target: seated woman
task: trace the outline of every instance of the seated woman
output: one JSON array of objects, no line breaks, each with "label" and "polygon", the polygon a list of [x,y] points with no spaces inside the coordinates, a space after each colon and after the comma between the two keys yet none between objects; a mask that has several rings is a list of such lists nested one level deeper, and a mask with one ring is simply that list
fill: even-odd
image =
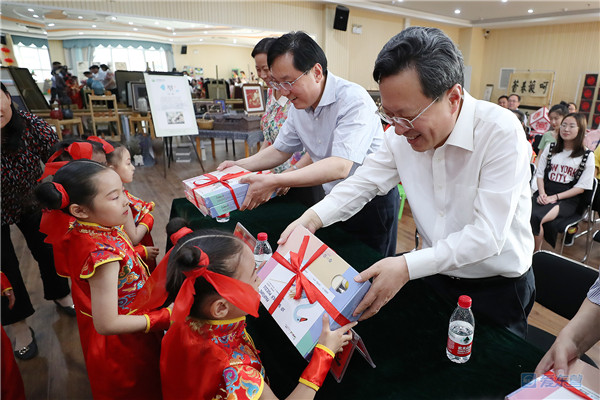
[{"label": "seated woman", "polygon": [[594,174],[594,159],[590,151],[583,144],[587,123],[585,116],[581,114],[571,113],[564,118],[560,126],[557,141],[544,149],[539,158],[538,169],[536,175],[538,190],[533,196],[531,223],[535,239],[535,250],[541,249],[544,237],[553,246],[555,245],[557,232],[556,228],[550,225],[546,225],[547,231],[545,235],[543,225],[558,218],[570,217],[582,211],[579,206],[581,196],[584,191],[592,189]]}]

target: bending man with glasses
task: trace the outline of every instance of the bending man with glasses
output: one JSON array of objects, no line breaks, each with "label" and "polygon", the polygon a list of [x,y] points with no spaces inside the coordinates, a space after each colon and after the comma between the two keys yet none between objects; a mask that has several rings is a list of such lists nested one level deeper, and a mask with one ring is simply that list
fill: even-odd
[{"label": "bending man with glasses", "polygon": [[492,103],[475,99],[463,89],[463,58],[457,47],[442,31],[433,28],[411,27],[392,38],[378,54],[373,74],[380,87],[382,107],[377,113],[385,121],[393,125],[386,133],[381,150],[368,156],[352,177],[335,187],[333,191],[294,222],[283,232],[280,242],[284,242],[295,225],[302,224],[312,231],[349,217],[377,193],[386,191],[402,181],[423,246],[420,250],[381,260],[354,278],[361,282],[373,277],[373,285],[355,311],[363,319],[373,316],[411,279],[423,278],[453,303],[462,293],[472,297],[474,314],[481,314],[521,336],[526,336],[527,316],[533,306],[535,291],[531,262],[534,241],[529,221],[531,212],[530,167],[531,148],[527,142],[521,124],[508,110]]},{"label": "bending man with glasses", "polygon": [[[327,71],[327,60],[323,51],[305,32],[291,32],[277,39],[268,50],[268,63],[273,79],[270,85],[283,93],[293,105],[273,145],[247,158],[236,161],[225,161],[217,169],[221,169],[235,164],[252,171],[273,168],[289,158],[291,154],[304,148],[314,162],[302,168],[281,174],[255,175],[242,178],[242,182],[251,184],[241,209],[252,209],[268,200],[271,194],[280,187],[301,187],[321,185],[327,195],[338,183],[352,175],[368,154],[375,152],[383,142],[383,131],[381,122],[376,113],[376,105],[366,90],[358,85],[340,78]],[[344,219],[343,228],[386,256],[395,254],[399,205],[398,191],[395,186],[375,193],[354,212],[355,216]]]}]

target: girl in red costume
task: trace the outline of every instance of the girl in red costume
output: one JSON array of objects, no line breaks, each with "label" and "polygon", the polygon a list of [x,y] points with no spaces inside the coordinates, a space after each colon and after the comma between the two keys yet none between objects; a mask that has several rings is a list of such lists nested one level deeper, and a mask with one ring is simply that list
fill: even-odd
[{"label": "girl in red costume", "polygon": [[[163,399],[272,399],[276,398],[266,382],[265,372],[251,338],[245,330],[247,313],[258,317],[259,296],[257,290],[260,281],[256,274],[253,253],[241,240],[229,234],[218,231],[193,232],[188,229],[168,255],[167,279],[168,303],[174,298],[173,324],[163,339],[160,364],[163,394]],[[328,316],[323,319],[323,331],[308,366],[300,377],[300,382],[288,399],[312,399],[325,379],[334,356],[351,338],[351,334],[344,334],[357,323],[351,323],[332,332],[329,328]],[[175,236],[182,236],[181,230]],[[161,264],[156,271],[163,269]]]},{"label": "girl in red costume", "polygon": [[130,214],[129,201],[123,192],[123,185],[117,173],[102,164],[87,160],[77,160],[69,163],[57,171],[52,182],[42,183],[36,190],[36,195],[42,204],[50,209],[40,228],[52,243],[59,243],[59,248],[69,250],[63,255],[71,281],[81,341],[94,400],[111,399],[161,399],[159,367],[160,343],[162,332],[169,327],[170,311],[164,308],[155,311],[131,309],[131,303],[148,278],[150,273],[134,251],[131,241],[122,229]]},{"label": "girl in red costume", "polygon": [[[152,202],[146,202],[134,196],[125,189],[125,195],[129,198],[131,211],[131,214],[124,227],[131,240],[136,246],[136,250],[144,260],[152,272],[156,266],[155,260],[159,253],[159,248],[154,246],[153,240],[150,233],[154,223],[154,219],[151,213],[156,203]],[[132,182],[135,168],[131,161],[131,156],[129,150],[121,144],[113,142],[114,151],[107,153],[106,156],[108,165],[117,172],[124,184]]]}]

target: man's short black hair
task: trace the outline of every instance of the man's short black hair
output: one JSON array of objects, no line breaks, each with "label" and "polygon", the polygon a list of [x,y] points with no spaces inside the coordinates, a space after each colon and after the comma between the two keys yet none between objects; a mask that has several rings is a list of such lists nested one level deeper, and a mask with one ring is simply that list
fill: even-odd
[{"label": "man's short black hair", "polygon": [[294,67],[299,71],[304,72],[310,70],[315,64],[319,63],[325,75],[327,72],[327,58],[321,48],[307,33],[300,31],[286,33],[276,40],[269,49],[267,59],[270,69],[274,61],[279,57],[288,53],[292,54]]},{"label": "man's short black hair", "polygon": [[99,66],[97,65],[92,65],[88,68],[91,70],[92,69],[99,69]]},{"label": "man's short black hair", "polygon": [[405,29],[387,42],[377,57],[373,73],[374,80],[379,83],[382,79],[412,68],[417,72],[423,93],[427,97],[433,99],[440,96],[456,84],[464,85],[464,63],[462,53],[447,35],[437,28],[415,26]]},{"label": "man's short black hair", "polygon": [[508,100],[508,96],[504,95],[502,95],[498,97],[498,101],[499,101],[504,98],[507,100]]}]

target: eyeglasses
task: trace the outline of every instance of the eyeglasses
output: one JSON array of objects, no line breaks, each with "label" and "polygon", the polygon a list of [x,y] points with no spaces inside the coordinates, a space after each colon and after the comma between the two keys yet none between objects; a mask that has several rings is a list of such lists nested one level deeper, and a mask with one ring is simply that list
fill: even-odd
[{"label": "eyeglasses", "polygon": [[559,126],[563,129],[576,129],[579,127],[575,124],[564,124],[564,123]]},{"label": "eyeglasses", "polygon": [[387,114],[381,106],[375,113],[385,122],[391,125],[395,125],[398,129],[399,126],[402,129],[407,130],[414,129],[413,122],[416,120],[432,106],[440,97],[437,97],[426,107],[416,116],[410,120],[406,118],[400,117],[392,117]]},{"label": "eyeglasses", "polygon": [[291,91],[293,87],[294,84],[303,76],[307,74],[311,71],[312,68],[303,73],[297,78],[294,81],[290,82],[283,82],[279,83],[272,80],[266,83],[272,88],[278,90],[282,90]]}]

